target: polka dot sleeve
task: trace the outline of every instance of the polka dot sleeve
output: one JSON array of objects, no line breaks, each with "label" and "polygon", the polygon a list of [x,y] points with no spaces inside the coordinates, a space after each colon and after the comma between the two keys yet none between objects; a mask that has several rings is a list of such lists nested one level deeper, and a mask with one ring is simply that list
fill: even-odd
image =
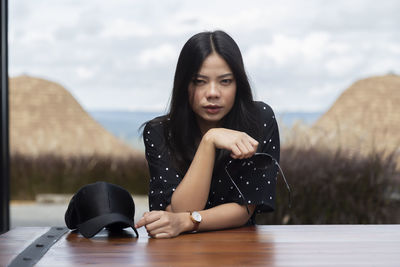
[{"label": "polka dot sleeve", "polygon": [[[275,115],[271,107],[264,103],[260,102],[261,110],[261,115],[263,122],[263,135],[258,152],[262,153],[266,153],[270,155],[279,163],[280,157],[280,142],[278,125],[276,120]],[[261,201],[259,201],[257,206],[256,213],[268,211],[272,211],[275,209],[276,187],[276,181],[278,172],[278,168],[274,163],[270,167],[265,170],[262,170],[262,174],[259,178],[266,186],[262,194]]]},{"label": "polka dot sleeve", "polygon": [[150,122],[144,127],[143,138],[145,146],[145,154],[148,164],[150,175],[149,198],[149,210],[165,210],[168,205],[170,204],[172,195],[181,180],[180,176],[170,164],[170,157],[167,149],[165,146],[162,123],[158,122]]},{"label": "polka dot sleeve", "polygon": [[[240,161],[240,166],[235,173],[232,174],[232,177],[245,198],[245,203],[241,195],[235,189],[230,186],[229,194],[231,197],[230,201],[241,204],[256,204],[256,213],[273,211],[275,207],[276,183],[278,168],[275,164],[266,169],[257,169],[252,165],[251,158],[249,159],[244,159]],[[268,105],[262,102],[255,102],[259,110],[262,126],[262,137],[258,140],[259,144],[257,151],[259,153],[266,153],[270,155],[279,162],[280,152],[280,145],[278,125],[273,111]]]}]

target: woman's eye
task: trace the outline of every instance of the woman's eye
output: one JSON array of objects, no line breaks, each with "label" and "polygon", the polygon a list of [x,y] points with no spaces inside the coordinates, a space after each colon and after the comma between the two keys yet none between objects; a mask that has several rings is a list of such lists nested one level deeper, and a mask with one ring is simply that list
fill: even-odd
[{"label": "woman's eye", "polygon": [[201,85],[205,83],[205,81],[200,79],[194,79],[193,82],[194,85]]},{"label": "woman's eye", "polygon": [[230,85],[232,83],[232,79],[223,79],[222,81],[221,79],[221,84],[226,85]]}]

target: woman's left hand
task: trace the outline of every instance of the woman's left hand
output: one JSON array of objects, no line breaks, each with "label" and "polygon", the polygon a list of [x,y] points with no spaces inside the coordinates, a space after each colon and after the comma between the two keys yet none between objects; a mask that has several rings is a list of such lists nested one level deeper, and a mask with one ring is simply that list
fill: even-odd
[{"label": "woman's left hand", "polygon": [[169,238],[174,237],[185,231],[188,231],[189,221],[191,224],[189,213],[176,213],[165,211],[152,211],[150,212],[145,212],[142,217],[137,223],[134,227],[139,228],[145,226],[148,233],[151,237],[158,238]]}]

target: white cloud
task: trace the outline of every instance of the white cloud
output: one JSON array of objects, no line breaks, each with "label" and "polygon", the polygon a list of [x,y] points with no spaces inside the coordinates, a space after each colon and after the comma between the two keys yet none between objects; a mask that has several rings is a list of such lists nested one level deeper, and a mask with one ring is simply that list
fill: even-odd
[{"label": "white cloud", "polygon": [[312,97],[316,96],[317,97],[326,97],[333,93],[337,92],[338,86],[339,88],[341,87],[337,85],[339,84],[322,84],[317,87],[312,87],[307,90],[309,95]]},{"label": "white cloud", "polygon": [[245,55],[249,64],[256,65],[261,64],[267,60],[272,60],[277,66],[281,66],[294,63],[299,61],[303,62],[312,62],[317,61],[324,57],[326,53],[330,53],[332,51],[336,51],[344,50],[345,45],[332,43],[331,42],[329,33],[317,32],[305,36],[304,38],[296,38],[281,34],[274,35],[271,43],[251,46]]},{"label": "white cloud", "polygon": [[383,58],[376,62],[372,64],[366,65],[362,70],[362,74],[365,76],[370,76],[383,75],[394,72],[395,74],[399,75],[400,71],[400,62],[399,58],[393,57],[386,57],[388,58]]},{"label": "white cloud", "polygon": [[395,54],[396,54],[400,55],[400,44],[392,43],[391,43],[387,45],[387,49],[391,52]]},{"label": "white cloud", "polygon": [[139,58],[139,63],[143,66],[145,67],[150,66],[154,64],[158,65],[162,65],[167,63],[172,64],[176,59],[178,54],[177,53],[177,48],[170,44],[162,44],[158,46],[157,47],[145,49],[140,53]]},{"label": "white cloud", "polygon": [[53,37],[52,33],[43,31],[30,31],[32,32],[27,32],[19,38],[18,39],[14,37],[13,40],[14,41],[18,41],[22,43],[23,44],[28,45],[30,44],[39,42],[52,43],[54,42],[54,35]]},{"label": "white cloud", "polygon": [[93,77],[95,73],[92,69],[82,66],[78,66],[76,70],[76,72],[79,78],[84,79],[88,79]]},{"label": "white cloud", "polygon": [[329,74],[333,76],[337,76],[339,77],[347,73],[353,72],[356,67],[360,65],[363,60],[358,55],[346,54],[346,55],[328,58],[327,59],[325,65],[325,67]]},{"label": "white cloud", "polygon": [[136,21],[122,18],[117,18],[117,19],[110,21],[106,24],[104,29],[101,35],[104,38],[111,38],[115,37],[119,38],[134,37],[147,37],[152,34],[152,30],[147,26],[141,24]]},{"label": "white cloud", "polygon": [[392,0],[382,0],[378,6],[374,0],[352,1],[340,0],[328,2],[316,0],[305,1],[287,1],[257,0],[245,5],[242,1],[216,1],[206,0],[202,2],[177,0],[157,1],[150,0],[144,1],[67,0],[49,1],[14,0],[10,2],[10,75],[16,75],[24,73],[47,77],[66,86],[79,100],[85,108],[146,109],[158,109],[166,105],[172,86],[173,74],[180,48],[192,34],[205,30],[224,29],[238,42],[243,54],[245,63],[258,97],[278,109],[293,110],[326,109],[344,89],[357,79],[391,72],[400,73],[400,42],[398,31],[400,24],[398,13],[400,2]]}]

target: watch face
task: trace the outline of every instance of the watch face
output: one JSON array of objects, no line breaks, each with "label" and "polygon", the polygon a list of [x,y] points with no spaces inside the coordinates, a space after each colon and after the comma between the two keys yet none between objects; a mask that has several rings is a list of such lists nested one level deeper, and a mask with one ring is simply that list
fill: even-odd
[{"label": "watch face", "polygon": [[202,219],[201,214],[197,212],[192,212],[192,216],[195,221],[200,223]]}]

